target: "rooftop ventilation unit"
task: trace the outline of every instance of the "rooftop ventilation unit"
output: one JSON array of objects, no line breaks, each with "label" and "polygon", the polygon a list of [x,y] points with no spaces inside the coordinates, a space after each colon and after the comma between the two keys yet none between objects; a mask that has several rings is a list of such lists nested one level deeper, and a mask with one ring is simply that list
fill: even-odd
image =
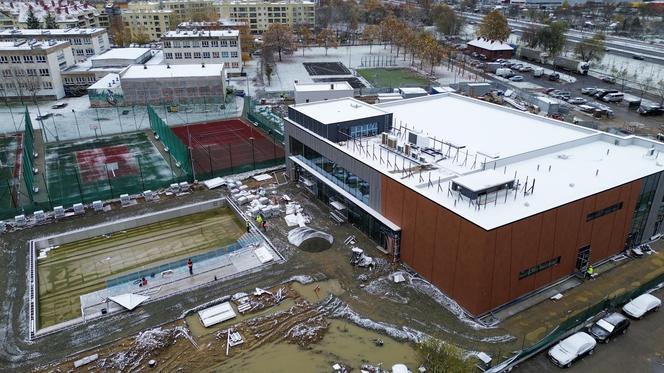
[{"label": "rooftop ventilation unit", "polygon": [[390,133],[384,132],[382,133],[381,134],[381,144],[383,145],[387,145],[388,138]]},{"label": "rooftop ventilation unit", "polygon": [[387,139],[387,143],[386,145],[387,147],[392,149],[396,149],[397,143],[397,137],[395,136],[390,135]]},{"label": "rooftop ventilation unit", "polygon": [[14,46],[17,47],[22,45],[26,43],[26,40],[24,39],[19,39],[14,42]]}]

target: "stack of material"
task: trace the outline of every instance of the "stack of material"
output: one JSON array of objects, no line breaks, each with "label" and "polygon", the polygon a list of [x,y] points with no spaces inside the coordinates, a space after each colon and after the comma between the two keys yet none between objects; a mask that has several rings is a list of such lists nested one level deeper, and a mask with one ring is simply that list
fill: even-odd
[{"label": "stack of material", "polygon": [[225,302],[216,306],[205,309],[198,312],[198,314],[202,324],[206,327],[208,327],[236,317],[236,315],[230,303],[229,302]]}]

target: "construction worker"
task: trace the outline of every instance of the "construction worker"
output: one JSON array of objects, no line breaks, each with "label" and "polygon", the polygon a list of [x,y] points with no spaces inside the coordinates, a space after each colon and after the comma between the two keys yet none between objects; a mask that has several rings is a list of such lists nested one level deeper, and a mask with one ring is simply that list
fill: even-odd
[{"label": "construction worker", "polygon": [[259,226],[261,226],[263,221],[263,219],[262,215],[259,214],[256,218],[256,221]]},{"label": "construction worker", "polygon": [[586,272],[586,276],[588,279],[592,279],[594,271],[594,270],[591,264],[587,268]]},{"label": "construction worker", "polygon": [[246,232],[249,233],[250,233],[250,225],[249,220],[247,220],[245,221],[246,225]]},{"label": "construction worker", "polygon": [[193,262],[191,258],[189,258],[187,262],[187,264],[189,271],[190,275],[193,275]]}]

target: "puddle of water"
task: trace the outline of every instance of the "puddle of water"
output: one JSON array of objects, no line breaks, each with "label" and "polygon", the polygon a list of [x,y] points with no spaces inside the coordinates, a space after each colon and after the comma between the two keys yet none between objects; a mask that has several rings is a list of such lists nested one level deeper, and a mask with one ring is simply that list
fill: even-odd
[{"label": "puddle of water", "polygon": [[[201,370],[205,372],[226,371],[263,372],[287,372],[292,371],[311,372],[332,371],[331,366],[336,362],[342,362],[357,372],[362,364],[367,362],[375,365],[382,363],[381,368],[389,370],[393,364],[400,363],[406,364],[414,372],[416,368],[416,352],[410,344],[399,342],[378,333],[360,328],[348,322],[340,320],[331,320],[328,332],[320,343],[312,345],[307,349],[300,348],[296,345],[283,342],[265,345],[260,348],[249,351],[236,350],[229,359],[225,360],[217,365],[207,367]],[[375,346],[373,339],[381,339],[384,343],[383,347]]]},{"label": "puddle of water", "polygon": [[207,328],[202,325],[197,313],[187,316],[185,320],[192,336],[196,338],[212,334],[218,331],[239,323],[246,320],[265,315],[270,314],[289,309],[295,305],[295,301],[289,298],[283,301],[274,307],[270,307],[255,313],[240,314],[237,310],[237,308],[232,302],[231,304],[237,315],[235,318],[231,319]]},{"label": "puddle of water", "polygon": [[[292,282],[292,288],[304,298],[308,301],[313,304],[317,303],[327,298],[331,294],[338,296],[345,292],[340,283],[337,279],[332,279],[324,281],[303,285],[297,282]],[[318,293],[315,292],[316,287],[320,287]]]}]

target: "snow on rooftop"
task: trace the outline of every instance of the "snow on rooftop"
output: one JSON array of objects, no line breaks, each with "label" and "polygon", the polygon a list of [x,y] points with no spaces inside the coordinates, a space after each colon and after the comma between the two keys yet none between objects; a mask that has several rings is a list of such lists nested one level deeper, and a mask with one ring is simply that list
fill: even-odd
[{"label": "snow on rooftop", "polygon": [[29,42],[27,41],[19,45],[14,41],[0,41],[0,50],[8,51],[15,50],[47,49],[52,48],[61,45],[70,43],[67,41],[43,41]]},{"label": "snow on rooftop", "polygon": [[[399,146],[405,145],[410,130],[397,128],[400,120],[423,125],[436,134],[454,134],[456,138],[465,141],[466,146],[446,142],[445,136],[437,136],[437,140],[413,149],[417,154],[417,159],[395,150],[389,150],[382,144],[380,135],[355,141],[335,143],[322,139],[387,176],[483,228],[489,230],[627,183],[664,170],[664,159],[658,161],[659,153],[664,151],[664,144],[633,136],[624,138],[533,115],[527,115],[495,105],[451,94],[440,94],[381,105],[382,109],[395,113],[394,120],[396,127],[393,132],[399,139]],[[473,190],[482,190],[489,186],[506,183],[515,179],[516,189],[504,189],[472,200],[451,189],[452,180]],[[332,116],[341,103],[328,101],[309,105],[299,105],[293,108],[299,110],[305,106],[316,107],[320,115]],[[492,149],[501,153],[500,157],[493,159],[479,152],[477,148]]]},{"label": "snow on rooftop", "polygon": [[120,86],[120,75],[116,73],[109,73],[93,84],[87,89],[89,90],[100,89],[104,89],[115,88]]},{"label": "snow on rooftop", "polygon": [[428,136],[460,146],[464,146],[489,158],[502,158],[588,136],[595,133],[591,130],[579,127],[571,127],[561,122],[552,125],[550,120],[536,115],[522,112],[498,105],[482,103],[477,100],[463,96],[443,93],[434,95],[379,104],[375,106],[392,113],[395,125],[413,128]]},{"label": "snow on rooftop", "polygon": [[34,16],[42,22],[48,13],[52,14],[57,22],[65,22],[76,21],[79,16],[96,16],[100,14],[96,9],[85,1],[71,0],[63,0],[51,1],[47,0],[43,2],[29,1],[6,1],[0,2],[0,11],[8,13],[15,17],[21,23],[26,22],[29,9],[32,8]]},{"label": "snow on rooftop", "polygon": [[293,107],[298,111],[323,124],[328,124],[348,121],[352,120],[377,116],[386,114],[387,112],[375,106],[367,104],[361,101],[349,97],[334,100],[322,101],[297,105]]},{"label": "snow on rooftop", "polygon": [[319,91],[342,90],[346,90],[355,91],[352,87],[348,82],[344,81],[345,82],[323,83],[307,83],[301,84],[295,83],[295,91],[307,92],[314,91]]},{"label": "snow on rooftop", "polygon": [[404,94],[428,94],[426,90],[420,87],[401,87],[403,88],[399,88],[399,91]]},{"label": "snow on rooftop", "polygon": [[7,29],[0,31],[0,36],[5,37],[20,37],[24,36],[27,37],[42,36],[46,37],[51,36],[72,36],[93,35],[98,33],[107,32],[102,28],[68,28],[64,29]]},{"label": "snow on rooftop", "polygon": [[498,41],[488,40],[483,38],[479,38],[471,41],[466,44],[472,46],[479,48],[487,50],[496,51],[504,51],[502,50],[512,51],[513,49],[509,44]]},{"label": "snow on rooftop", "polygon": [[90,60],[122,59],[133,60],[143,57],[146,53],[150,53],[151,49],[149,48],[112,48],[106,52],[96,56],[91,57]]},{"label": "snow on rooftop", "polygon": [[181,65],[131,65],[122,75],[122,79],[166,78],[206,77],[222,77],[224,64],[205,64],[204,67],[200,64],[183,64]]},{"label": "snow on rooftop", "polygon": [[179,38],[204,37],[239,37],[239,30],[202,30],[194,31],[178,30],[176,31],[169,31],[163,34],[163,38]]}]

